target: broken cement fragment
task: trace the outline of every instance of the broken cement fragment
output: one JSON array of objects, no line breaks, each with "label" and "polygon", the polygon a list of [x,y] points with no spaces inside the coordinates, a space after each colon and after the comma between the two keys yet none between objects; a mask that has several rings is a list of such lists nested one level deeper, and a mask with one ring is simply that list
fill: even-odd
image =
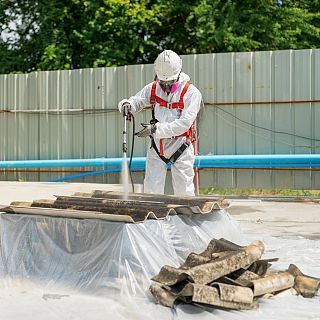
[{"label": "broken cement fragment", "polygon": [[209,243],[207,247],[200,255],[205,257],[212,258],[212,255],[219,253],[224,253],[228,251],[237,251],[241,249],[242,249],[242,247],[229,241],[225,239],[221,238],[222,239],[212,239]]},{"label": "broken cement fragment", "polygon": [[228,309],[245,310],[253,309],[257,307],[257,303],[253,299],[252,289],[242,287],[238,287],[230,285],[215,283],[214,286],[210,286],[192,283],[188,283],[180,293],[178,293],[178,296],[188,297],[191,302],[200,303]]},{"label": "broken cement fragment", "polygon": [[157,284],[152,284],[149,288],[149,289],[153,296],[156,302],[156,303],[172,308],[177,298],[177,295],[176,295],[171,292],[167,290],[163,287]]},{"label": "broken cement fragment", "polygon": [[190,253],[187,258],[185,262],[185,263],[180,266],[181,269],[186,269],[186,270],[196,266],[199,265],[209,262],[211,259],[195,253]]},{"label": "broken cement fragment", "polygon": [[248,268],[248,270],[260,276],[264,276],[271,265],[270,261],[271,262],[278,261],[277,257],[273,259],[262,259],[255,262]]},{"label": "broken cement fragment", "polygon": [[253,294],[251,289],[245,287],[235,286],[216,282],[210,285],[214,287],[218,288],[220,295],[221,300],[225,301],[236,302],[247,304],[251,304],[253,301]]},{"label": "broken cement fragment", "polygon": [[295,283],[294,287],[297,291],[301,295],[306,298],[311,298],[315,296],[319,290],[320,286],[320,280],[315,279],[307,276],[297,276],[295,279]]},{"label": "broken cement fragment", "polygon": [[294,287],[296,291],[304,297],[307,298],[311,298],[315,296],[319,290],[320,288],[320,279],[313,277],[308,276],[302,273],[299,268],[295,265],[294,264],[290,264],[287,271],[292,274],[295,278]]},{"label": "broken cement fragment", "polygon": [[227,255],[233,251],[237,251],[243,248],[242,247],[222,238],[220,239],[212,239],[205,250],[201,254],[197,254],[193,252],[189,254],[184,264],[179,267],[182,269],[189,269],[198,265],[203,264],[215,259],[218,259]]},{"label": "broken cement fragment", "polygon": [[184,280],[188,277],[186,273],[185,274],[186,270],[172,267],[167,265],[161,268],[159,274],[153,277],[152,280],[162,284],[170,286],[174,285],[179,282]]},{"label": "broken cement fragment", "polygon": [[236,285],[244,286],[246,287],[250,287],[252,284],[252,280],[260,279],[261,277],[255,273],[241,268],[241,269],[238,270],[228,275],[227,278],[230,282],[231,283],[232,282]]},{"label": "broken cement fragment", "polygon": [[280,272],[278,273],[274,273],[262,278],[254,280],[252,280],[253,290],[254,297],[255,296],[260,296],[268,293],[272,293],[280,291],[287,289],[292,288],[294,284],[294,277],[288,272]]}]

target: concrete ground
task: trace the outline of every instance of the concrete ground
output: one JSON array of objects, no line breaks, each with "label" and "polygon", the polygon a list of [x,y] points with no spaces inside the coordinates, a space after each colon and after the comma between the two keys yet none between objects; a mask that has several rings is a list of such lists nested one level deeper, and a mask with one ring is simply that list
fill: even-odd
[{"label": "concrete ground", "polygon": [[55,199],[55,195],[59,195],[63,196],[71,195],[76,192],[90,192],[96,189],[110,191],[122,191],[122,185],[116,184],[105,184],[83,183],[70,183],[60,182],[56,183],[44,182],[22,182],[0,181],[0,205],[7,205],[14,201],[29,201],[43,199]]},{"label": "concrete ground", "polygon": [[227,211],[239,222],[244,233],[259,234],[266,234],[277,237],[281,236],[290,237],[301,237],[312,240],[320,240],[320,203],[304,202],[281,202],[273,201],[245,200],[233,199]]}]

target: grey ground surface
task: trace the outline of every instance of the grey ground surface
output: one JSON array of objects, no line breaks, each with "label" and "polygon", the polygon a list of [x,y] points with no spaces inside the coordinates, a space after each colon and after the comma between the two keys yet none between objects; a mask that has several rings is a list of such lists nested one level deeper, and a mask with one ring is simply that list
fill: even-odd
[{"label": "grey ground surface", "polygon": [[108,184],[78,183],[56,183],[44,182],[46,183],[38,182],[20,182],[0,181],[0,205],[7,205],[14,201],[29,201],[41,199],[55,199],[54,195],[71,195],[76,192],[90,192],[96,189],[110,191],[122,191],[122,186],[117,184],[117,185]]},{"label": "grey ground surface", "polygon": [[240,224],[244,233],[261,234],[266,234],[277,237],[281,236],[292,237],[297,237],[301,236],[308,239],[319,240],[320,238],[320,204],[309,202],[283,202],[271,201],[247,200],[230,200],[231,205],[227,210]]}]

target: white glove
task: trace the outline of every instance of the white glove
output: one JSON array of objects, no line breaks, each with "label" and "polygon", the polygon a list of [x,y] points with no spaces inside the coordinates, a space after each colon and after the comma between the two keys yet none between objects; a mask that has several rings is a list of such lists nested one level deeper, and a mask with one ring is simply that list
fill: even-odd
[{"label": "white glove", "polygon": [[123,113],[123,116],[126,116],[131,113],[132,106],[131,105],[129,101],[125,99],[121,101],[118,104],[118,108],[121,113]]}]

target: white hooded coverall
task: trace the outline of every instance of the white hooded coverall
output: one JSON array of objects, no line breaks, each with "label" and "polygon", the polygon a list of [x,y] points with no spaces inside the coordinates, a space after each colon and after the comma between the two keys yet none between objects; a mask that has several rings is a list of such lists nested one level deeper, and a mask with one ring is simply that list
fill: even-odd
[{"label": "white hooded coverall", "polygon": [[[186,136],[176,137],[189,130],[195,120],[200,109],[202,97],[200,91],[191,83],[183,98],[184,106],[184,110],[176,109],[170,109],[170,107],[162,107],[156,101],[154,109],[155,118],[159,121],[156,125],[156,130],[153,136],[159,151],[160,149],[160,139],[163,139],[163,153],[164,157],[169,158],[177,151],[186,139]],[[190,146],[185,150],[171,167],[172,179],[173,187],[175,195],[186,195],[190,196],[194,195],[194,186],[193,182],[194,174],[193,166],[194,162],[194,150],[191,143]],[[149,145],[147,153],[145,177],[144,182],[144,192],[149,193],[164,194],[164,189],[167,169],[167,165]],[[150,83],[135,95],[119,102],[119,108],[124,102],[129,102],[131,106],[131,111],[133,114],[139,112],[146,106],[150,106],[150,102],[152,83]],[[177,89],[172,93],[167,94],[157,82],[156,91],[156,95],[169,103],[179,102],[180,95],[185,85],[190,79],[187,74],[181,72],[179,79],[179,84]]]}]

